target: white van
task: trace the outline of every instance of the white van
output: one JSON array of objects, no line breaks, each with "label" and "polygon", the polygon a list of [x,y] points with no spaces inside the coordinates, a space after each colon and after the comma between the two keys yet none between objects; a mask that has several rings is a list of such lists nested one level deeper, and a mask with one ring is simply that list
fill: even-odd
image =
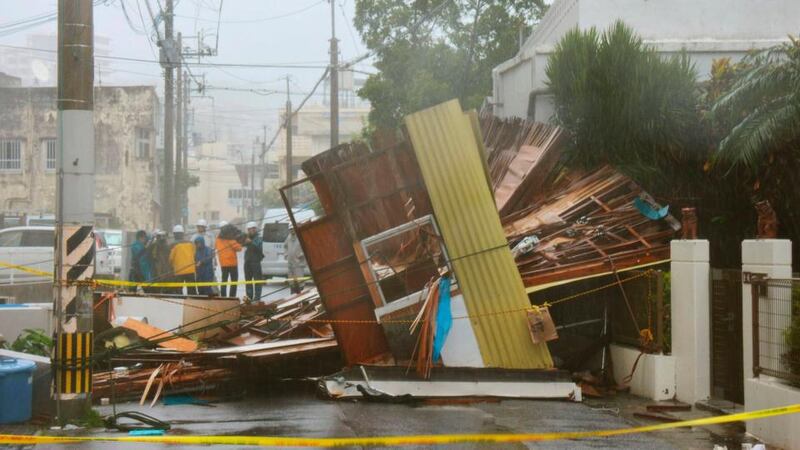
[{"label": "white van", "polygon": [[[288,275],[288,264],[284,251],[284,243],[288,235],[289,231],[290,220],[286,209],[280,208],[272,208],[267,210],[262,221],[262,233],[264,258],[262,261],[262,271],[264,276],[280,276],[284,277]],[[315,211],[308,209],[297,209],[292,210],[296,221],[302,222],[315,218]],[[304,270],[306,275],[310,274],[307,265]]]}]

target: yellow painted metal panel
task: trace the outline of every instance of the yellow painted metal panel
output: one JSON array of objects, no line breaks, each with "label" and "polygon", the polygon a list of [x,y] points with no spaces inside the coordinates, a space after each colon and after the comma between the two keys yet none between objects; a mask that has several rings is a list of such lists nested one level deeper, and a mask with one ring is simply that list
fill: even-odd
[{"label": "yellow painted metal panel", "polygon": [[[498,213],[487,182],[476,136],[468,115],[463,112],[456,99],[405,117],[405,121],[433,207],[435,215],[450,256],[469,314],[476,318],[471,320],[484,362],[487,366],[509,368],[552,368],[552,361],[546,344],[533,345],[529,334],[524,309],[529,307],[529,301],[521,278],[507,244]],[[517,312],[500,313],[513,310]]]}]

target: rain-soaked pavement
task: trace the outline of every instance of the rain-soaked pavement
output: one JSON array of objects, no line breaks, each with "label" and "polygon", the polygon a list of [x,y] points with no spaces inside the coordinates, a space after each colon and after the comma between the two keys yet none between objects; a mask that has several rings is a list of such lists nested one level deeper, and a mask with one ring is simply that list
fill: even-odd
[{"label": "rain-soaked pavement", "polygon": [[[289,385],[275,389],[276,393],[254,395],[236,400],[216,403],[211,406],[183,405],[166,406],[159,404],[152,408],[134,403],[117,404],[117,411],[137,410],[172,423],[172,435],[228,435],[318,437],[361,437],[417,434],[512,433],[551,432],[614,429],[653,423],[632,419],[631,412],[642,408],[647,401],[623,394],[612,399],[588,400],[583,402],[510,400],[462,404],[419,404],[415,405],[321,400],[315,396],[313,390]],[[627,448],[644,449],[712,449],[716,443],[739,449],[740,429],[736,427],[718,427],[674,430],[655,433],[566,441],[501,445],[479,444],[454,445],[448,448],[544,448],[567,449]],[[36,448],[126,449],[175,448],[175,446],[125,443],[92,442],[78,445],[41,445]],[[96,430],[88,434],[94,436],[122,436],[126,434]],[[104,415],[111,414],[111,407],[99,407],[97,411]],[[682,418],[693,418],[707,413],[694,412]],[[206,446],[189,447],[180,448],[210,448]],[[228,446],[223,448],[248,448]]]}]

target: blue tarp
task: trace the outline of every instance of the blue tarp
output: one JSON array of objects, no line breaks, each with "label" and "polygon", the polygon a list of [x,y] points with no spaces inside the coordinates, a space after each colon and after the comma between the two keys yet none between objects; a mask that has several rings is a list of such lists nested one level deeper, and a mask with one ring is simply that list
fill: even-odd
[{"label": "blue tarp", "polygon": [[669,211],[669,205],[663,207],[657,210],[653,208],[653,206],[639,197],[634,200],[634,205],[640,213],[646,217],[651,220],[659,220],[664,218],[668,215]]},{"label": "blue tarp", "polygon": [[452,323],[451,300],[450,287],[451,281],[449,277],[442,277],[440,281],[439,290],[439,297],[438,310],[436,320],[436,328],[434,338],[432,361],[437,362],[441,355],[441,351],[451,328]]}]

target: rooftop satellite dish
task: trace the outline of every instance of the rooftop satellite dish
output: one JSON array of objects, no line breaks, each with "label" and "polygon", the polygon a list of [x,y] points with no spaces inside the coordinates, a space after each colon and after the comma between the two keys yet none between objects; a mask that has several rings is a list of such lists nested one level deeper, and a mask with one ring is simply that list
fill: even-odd
[{"label": "rooftop satellite dish", "polygon": [[50,80],[50,70],[45,63],[40,60],[33,60],[31,63],[31,68],[35,78],[40,82],[45,83]]}]

